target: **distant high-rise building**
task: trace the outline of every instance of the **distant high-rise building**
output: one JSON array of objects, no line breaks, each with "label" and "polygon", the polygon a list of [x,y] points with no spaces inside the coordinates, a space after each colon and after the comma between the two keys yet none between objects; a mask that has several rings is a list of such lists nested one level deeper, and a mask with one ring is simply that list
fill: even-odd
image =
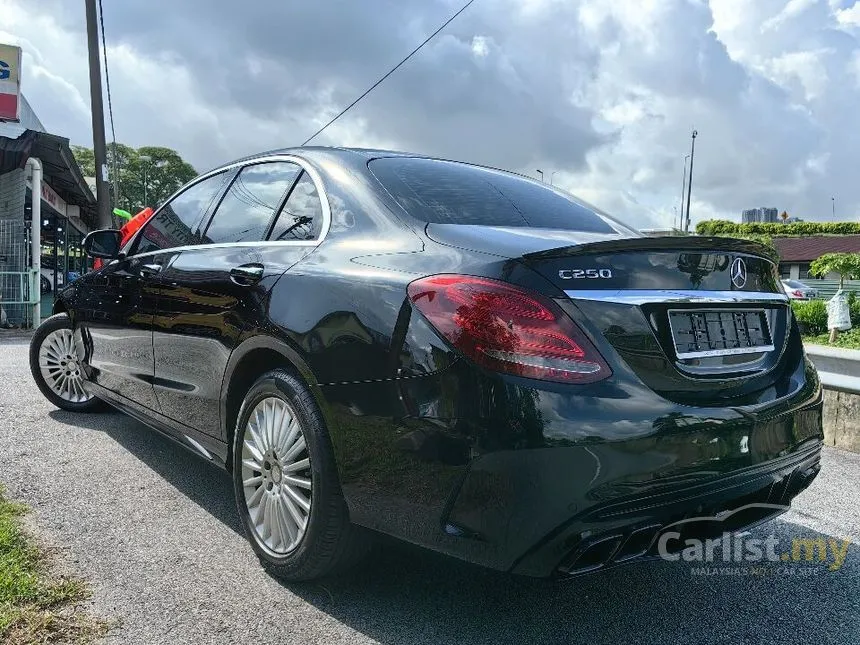
[{"label": "distant high-rise building", "polygon": [[747,209],[742,212],[742,223],[776,223],[778,220],[778,216],[779,212],[777,208],[760,207],[762,208]]}]

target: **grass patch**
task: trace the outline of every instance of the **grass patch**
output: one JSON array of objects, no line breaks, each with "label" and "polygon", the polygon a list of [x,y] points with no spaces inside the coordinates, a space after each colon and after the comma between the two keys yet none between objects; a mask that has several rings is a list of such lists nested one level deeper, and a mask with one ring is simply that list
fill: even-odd
[{"label": "grass patch", "polygon": [[22,528],[22,517],[27,507],[7,500],[0,485],[0,641],[5,645],[64,643],[89,643],[107,631],[107,625],[88,616],[80,610],[79,603],[89,597],[89,590],[83,582],[72,578],[51,575],[46,558]]},{"label": "grass patch", "polygon": [[815,335],[809,335],[803,336],[803,341],[806,343],[822,345],[829,345],[835,347],[850,349],[860,349],[860,327],[855,327],[850,330],[845,332],[839,332],[838,336],[835,343],[830,345],[829,340],[829,332]]}]

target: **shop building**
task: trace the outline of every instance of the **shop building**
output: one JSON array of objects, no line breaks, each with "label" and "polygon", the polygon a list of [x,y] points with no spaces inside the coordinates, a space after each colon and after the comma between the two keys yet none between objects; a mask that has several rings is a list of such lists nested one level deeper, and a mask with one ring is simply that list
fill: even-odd
[{"label": "shop building", "polygon": [[[27,327],[32,326],[35,308],[33,248],[40,249],[39,292],[41,318],[49,316],[55,294],[85,269],[85,257],[81,249],[81,242],[84,235],[95,227],[96,215],[95,198],[72,154],[68,139],[48,132],[24,97],[20,95],[19,121],[0,122],[0,327]],[[34,200],[38,200],[41,213],[38,245],[32,245],[32,212]],[[41,181],[33,185],[33,168],[37,164],[41,169]]]}]

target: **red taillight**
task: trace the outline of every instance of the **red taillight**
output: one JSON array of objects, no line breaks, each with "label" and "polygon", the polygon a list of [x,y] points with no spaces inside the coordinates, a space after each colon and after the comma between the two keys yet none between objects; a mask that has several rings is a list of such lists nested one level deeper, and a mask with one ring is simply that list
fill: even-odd
[{"label": "red taillight", "polygon": [[408,294],[412,303],[449,342],[478,364],[489,369],[531,378],[562,382],[588,383],[605,379],[611,375],[611,370],[593,345],[571,319],[551,300],[509,284],[485,278],[456,275],[438,275],[417,280],[408,286]]},{"label": "red taillight", "polygon": [[797,298],[802,298],[804,297],[802,292],[799,290],[794,290],[792,293],[793,296]]}]

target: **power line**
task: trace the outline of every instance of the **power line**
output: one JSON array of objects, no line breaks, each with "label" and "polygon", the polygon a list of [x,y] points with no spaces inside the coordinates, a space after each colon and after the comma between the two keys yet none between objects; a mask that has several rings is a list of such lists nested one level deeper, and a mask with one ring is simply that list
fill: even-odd
[{"label": "power line", "polygon": [[111,163],[113,172],[113,190],[114,206],[118,208],[120,186],[120,182],[117,159],[117,147],[114,123],[109,75],[108,58],[103,17],[102,0],[98,0],[98,8],[102,47],[104,55],[105,80],[108,103],[109,120],[110,124],[112,139],[112,149],[113,151]]},{"label": "power line", "polygon": [[437,35],[472,4],[476,0],[470,0],[446,21],[402,60],[378,80],[374,84],[310,137],[301,144],[303,147],[315,138],[336,121],[365,97],[405,63]]}]

